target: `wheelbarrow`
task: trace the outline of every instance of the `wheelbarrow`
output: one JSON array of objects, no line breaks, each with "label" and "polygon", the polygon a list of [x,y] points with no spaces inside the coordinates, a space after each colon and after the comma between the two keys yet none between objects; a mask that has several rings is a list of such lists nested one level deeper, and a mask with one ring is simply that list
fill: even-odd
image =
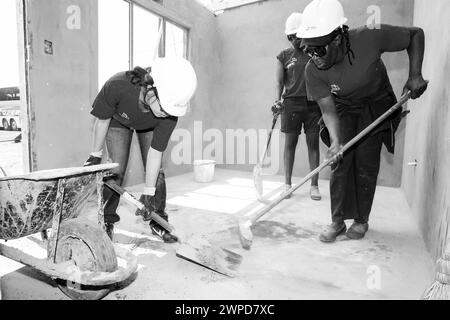
[{"label": "wheelbarrow", "polygon": [[[0,254],[6,257],[36,269],[56,281],[57,285],[68,297],[78,300],[88,300],[101,299],[109,293],[113,284],[127,280],[137,269],[137,258],[129,251],[114,245],[104,230],[103,199],[103,178],[118,164],[104,164],[94,166],[38,171],[25,175],[0,178],[0,240],[12,240],[38,233],[46,235],[48,230],[51,234],[40,243],[47,251],[47,259],[39,259],[20,250],[0,243]],[[98,198],[98,225],[80,216],[88,200],[96,190]]]}]

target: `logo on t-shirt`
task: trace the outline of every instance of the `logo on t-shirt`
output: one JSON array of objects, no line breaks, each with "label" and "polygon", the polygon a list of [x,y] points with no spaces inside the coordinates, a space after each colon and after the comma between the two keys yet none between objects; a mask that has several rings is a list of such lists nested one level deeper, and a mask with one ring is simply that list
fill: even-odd
[{"label": "logo on t-shirt", "polygon": [[339,86],[335,84],[332,84],[331,87],[331,92],[332,94],[336,94],[337,93],[341,90]]},{"label": "logo on t-shirt", "polygon": [[297,62],[298,61],[297,58],[296,59],[295,57],[291,59],[288,64],[286,68],[288,69],[294,66],[295,66],[295,65]]},{"label": "logo on t-shirt", "polygon": [[124,112],[121,114],[120,115],[121,117],[127,120],[130,120],[128,115]]}]

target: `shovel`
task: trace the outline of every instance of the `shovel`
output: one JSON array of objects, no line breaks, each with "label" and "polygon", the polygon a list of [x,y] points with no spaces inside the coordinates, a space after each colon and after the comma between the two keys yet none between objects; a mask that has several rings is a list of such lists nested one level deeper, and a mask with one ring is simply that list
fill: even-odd
[{"label": "shovel", "polygon": [[273,131],[277,122],[278,116],[279,118],[280,113],[275,113],[274,116],[272,123],[272,127],[268,135],[268,139],[266,147],[262,156],[260,160],[255,166],[253,170],[253,180],[255,188],[257,194],[257,198],[259,201],[263,201],[263,189],[262,170],[262,166],[265,160],[270,144]]},{"label": "shovel", "polygon": [[[189,261],[195,263],[211,270],[230,277],[234,277],[237,270],[242,261],[242,256],[225,248],[214,246],[202,237],[197,237],[195,238],[191,238],[189,242],[181,243],[176,252],[177,256]],[[122,196],[122,198],[140,210],[146,210],[144,205],[122,187],[113,182],[104,182],[104,184]],[[150,218],[173,235],[175,228],[169,223],[157,214],[151,211]]]},{"label": "shovel", "polygon": [[[250,220],[239,221],[239,232],[241,244],[244,249],[250,249],[253,237],[250,227],[258,220],[287,197],[289,196],[323,169],[336,161],[337,154],[334,156],[325,160],[322,164],[306,176],[296,185],[284,192],[275,199],[256,212]],[[398,102],[382,115],[342,147],[339,152],[341,154],[345,152],[365,136],[409,100],[411,96],[411,92],[409,91],[403,95]]]}]

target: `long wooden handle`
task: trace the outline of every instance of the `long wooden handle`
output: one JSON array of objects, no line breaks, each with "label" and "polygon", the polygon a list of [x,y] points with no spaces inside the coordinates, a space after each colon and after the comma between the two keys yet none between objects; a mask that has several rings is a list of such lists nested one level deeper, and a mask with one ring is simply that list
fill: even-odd
[{"label": "long wooden handle", "polygon": [[[106,185],[114,191],[121,195],[123,198],[125,200],[136,207],[141,210],[146,210],[145,206],[132,195],[123,188],[115,183],[107,181],[109,182],[104,182],[105,186]],[[155,212],[151,212],[149,217],[165,229],[170,232],[173,232],[174,228],[174,227],[161,217],[157,214]]]},{"label": "long wooden handle", "polygon": [[259,165],[262,166],[265,160],[270,144],[274,128],[275,128],[279,115],[280,114],[276,114],[273,119],[272,126],[270,131],[268,135],[268,138],[264,152],[261,157],[260,160]]},{"label": "long wooden handle", "polygon": [[409,91],[403,95],[398,102],[382,115],[352,139],[343,146],[340,151],[342,153],[346,151],[376,127],[382,122],[390,116],[405,103],[409,100],[411,96],[411,92]]},{"label": "long wooden handle", "polygon": [[[254,214],[250,221],[253,224],[265,214],[294,192],[326,167],[331,164],[335,161],[336,155],[325,160],[321,165],[311,172],[306,176],[297,184],[288,190],[284,192],[266,206],[262,208]],[[411,95],[411,91],[409,91],[402,96],[398,102],[361,132],[348,142],[340,149],[339,153],[343,153],[346,151],[376,127],[383,121],[391,115],[398,109],[406,102],[410,99]]]}]

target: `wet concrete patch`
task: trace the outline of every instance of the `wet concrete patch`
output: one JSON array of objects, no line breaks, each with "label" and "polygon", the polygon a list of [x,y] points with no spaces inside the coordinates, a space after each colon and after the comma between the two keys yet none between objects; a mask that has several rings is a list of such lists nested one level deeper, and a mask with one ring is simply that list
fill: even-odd
[{"label": "wet concrete patch", "polygon": [[271,221],[262,221],[255,224],[252,228],[252,232],[254,236],[264,238],[279,239],[286,238],[309,239],[317,236],[317,232],[301,227],[299,227],[293,224],[283,224],[279,222]]},{"label": "wet concrete patch", "polygon": [[353,255],[369,255],[379,257],[381,257],[387,260],[391,259],[391,257],[393,253],[393,249],[391,246],[381,243],[378,241],[372,241],[371,243],[367,243],[368,246],[364,248],[354,251]]}]

